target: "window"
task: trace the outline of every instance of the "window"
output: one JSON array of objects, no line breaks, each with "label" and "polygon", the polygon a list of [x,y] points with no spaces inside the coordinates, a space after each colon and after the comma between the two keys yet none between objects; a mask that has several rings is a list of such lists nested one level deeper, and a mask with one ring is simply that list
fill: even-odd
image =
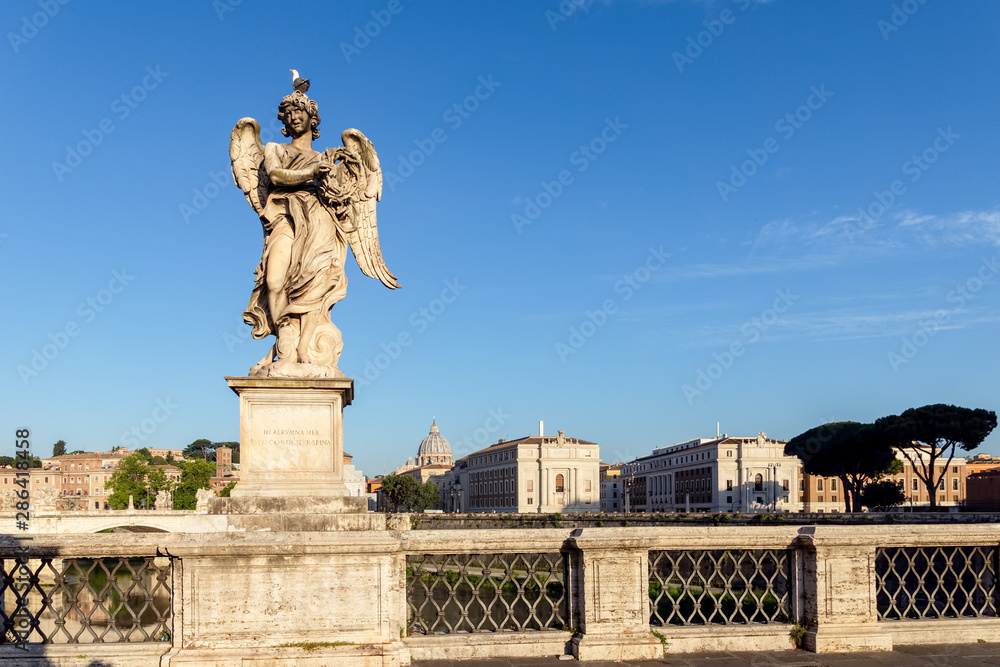
[{"label": "window", "polygon": [[733,481],[731,480],[727,480],[726,485],[726,490],[730,492],[733,488]]},{"label": "window", "polygon": [[588,479],[589,480],[585,480],[585,484],[584,489],[585,492],[589,492],[592,490],[591,487],[592,482]]},{"label": "window", "polygon": [[728,504],[732,504],[733,500],[732,501],[732,496],[727,496],[726,503]]},{"label": "window", "polygon": [[533,492],[533,480],[529,479],[526,483],[526,490],[529,492]]},{"label": "window", "polygon": [[943,491],[945,487],[945,481],[943,478],[939,480],[938,486],[938,490],[942,490]]},{"label": "window", "polygon": [[757,504],[762,505],[764,504],[763,497],[759,496],[757,496],[756,500]]},{"label": "window", "polygon": [[529,497],[527,500],[527,504],[529,505],[533,505],[533,498]]},{"label": "window", "polygon": [[727,450],[727,457],[732,457],[733,455],[733,454],[732,450]]},{"label": "window", "polygon": [[789,480],[785,479],[786,480],[782,480],[782,488],[785,492],[789,491]]},{"label": "window", "polygon": [[959,482],[958,478],[953,478],[952,481],[952,490],[954,491],[958,491],[959,489]]},{"label": "window", "polygon": [[799,483],[799,488],[800,492],[805,490],[805,480],[800,478]]},{"label": "window", "polygon": [[919,487],[918,486],[918,481],[915,477],[912,481],[912,489],[913,491],[917,491]]},{"label": "window", "polygon": [[790,496],[787,495],[783,496],[783,501],[784,503],[788,503],[789,501],[789,497]]},{"label": "window", "polygon": [[754,490],[758,492],[763,490],[763,478],[761,474],[756,474],[754,480]]},{"label": "window", "polygon": [[564,478],[562,474],[557,474],[555,481],[555,492],[560,493],[564,492]]},{"label": "window", "polygon": [[821,477],[817,479],[816,490],[819,491],[823,491],[824,489],[824,481]]},{"label": "window", "polygon": [[830,481],[830,490],[833,491],[837,491],[837,484],[838,480],[836,478],[832,478]]},{"label": "window", "polygon": [[836,495],[832,495],[831,498],[831,502],[835,502],[834,503],[838,502],[838,498]]},{"label": "window", "polygon": [[958,472],[958,468],[957,466],[953,466],[952,468],[952,472],[953,474],[957,474]]},{"label": "window", "polygon": [[613,491],[613,498],[615,499],[619,498],[618,497],[617,491]]},{"label": "window", "polygon": [[822,496],[818,496],[817,501],[818,502],[824,502],[824,497]]}]

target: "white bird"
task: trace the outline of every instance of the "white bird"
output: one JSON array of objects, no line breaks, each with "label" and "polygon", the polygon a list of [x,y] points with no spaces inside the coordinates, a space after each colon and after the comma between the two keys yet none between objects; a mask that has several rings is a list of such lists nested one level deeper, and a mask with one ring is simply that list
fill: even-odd
[{"label": "white bird", "polygon": [[290,69],[293,80],[293,90],[300,92],[305,93],[308,91],[310,84],[310,80],[301,77],[296,69]]}]

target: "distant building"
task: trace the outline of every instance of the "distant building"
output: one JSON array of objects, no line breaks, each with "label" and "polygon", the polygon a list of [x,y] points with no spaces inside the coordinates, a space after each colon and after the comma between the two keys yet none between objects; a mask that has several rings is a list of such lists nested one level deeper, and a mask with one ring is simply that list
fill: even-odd
[{"label": "distant building", "polygon": [[150,455],[154,457],[159,456],[165,459],[170,455],[172,455],[173,459],[177,461],[185,461],[185,457],[183,455],[183,450],[179,449],[148,448]]},{"label": "distant building", "polygon": [[621,465],[621,475],[627,489],[627,506],[622,509],[631,512],[797,512],[801,506],[793,495],[792,486],[799,477],[800,460],[783,454],[785,442],[767,438],[764,432],[754,437],[733,437],[699,438],[656,449],[651,454]]},{"label": "distant building", "polygon": [[621,464],[609,465],[605,464],[601,464],[600,469],[600,504],[601,512],[612,513],[621,512],[623,508],[622,501],[622,495]]},{"label": "distant building", "polygon": [[[437,485],[441,494],[442,477],[452,470],[455,462],[449,441],[440,433],[435,418],[427,436],[425,436],[418,447],[416,458],[411,457],[391,474],[396,475],[406,475],[414,478],[421,484],[431,481]],[[378,505],[383,508],[384,503],[379,492]]]},{"label": "distant building", "polygon": [[[799,480],[799,499],[803,506],[803,511],[810,513],[834,513],[847,511],[841,480],[835,477],[824,477],[802,474]],[[966,458],[953,458],[946,471],[947,456],[936,461],[934,477],[939,480],[937,490],[937,506],[948,508],[958,508],[966,503],[966,479],[968,475]],[[895,456],[903,463],[903,471],[895,475],[888,475],[884,478],[894,481],[903,490],[905,498],[904,507],[917,508],[929,506],[930,502],[925,484],[916,473],[912,464],[898,449]],[[917,463],[917,470],[923,473],[920,461],[927,456],[924,452],[912,450],[906,450]]]},{"label": "distant building", "polygon": [[220,446],[215,449],[216,469],[215,474],[210,480],[211,487],[217,496],[231,483],[239,481],[239,476],[234,473],[232,460],[233,456],[233,449],[227,446]]},{"label": "distant building", "polygon": [[99,452],[67,455],[42,459],[43,470],[58,471],[61,477],[61,482],[59,491],[61,496],[88,497],[88,507],[98,509],[107,508],[107,496],[111,494],[111,489],[106,489],[105,485],[110,479],[122,458],[128,454],[127,450],[120,449],[113,452]]},{"label": "distant building", "polygon": [[560,430],[556,436],[544,436],[541,427],[539,434],[510,441],[502,441],[457,460],[454,469],[444,477],[440,486],[443,509],[454,512],[512,512],[527,513],[596,512],[600,510],[599,467],[599,447],[597,443],[568,437]]},{"label": "distant building", "polygon": [[969,475],[996,470],[1000,470],[1000,457],[996,457],[986,454],[977,454],[973,457],[966,460],[966,468]]},{"label": "distant building", "polygon": [[966,508],[971,511],[978,512],[1000,512],[1000,469],[989,469],[984,471],[970,474],[966,479]]}]

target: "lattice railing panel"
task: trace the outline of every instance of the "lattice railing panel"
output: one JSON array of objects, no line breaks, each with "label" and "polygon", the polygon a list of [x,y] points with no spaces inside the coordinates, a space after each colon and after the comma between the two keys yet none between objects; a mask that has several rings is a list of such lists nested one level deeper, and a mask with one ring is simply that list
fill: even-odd
[{"label": "lattice railing panel", "polygon": [[997,568],[998,548],[994,546],[947,546],[939,547],[877,548],[875,564],[878,620],[895,620],[997,616]]},{"label": "lattice railing panel", "polygon": [[68,559],[31,559],[22,563],[12,559],[0,559],[0,597],[2,612],[3,631],[0,643],[101,643],[170,641],[172,620],[171,561],[167,558],[140,558]]},{"label": "lattice railing panel", "polygon": [[409,616],[408,632],[426,634],[564,629],[567,625],[566,573],[561,553],[503,553],[497,554],[407,555],[406,579]]},{"label": "lattice railing panel", "polygon": [[776,549],[772,550],[670,550],[649,552],[649,598],[651,603],[650,624],[654,626],[677,625],[775,623],[793,623],[792,600],[792,567],[793,551]]}]

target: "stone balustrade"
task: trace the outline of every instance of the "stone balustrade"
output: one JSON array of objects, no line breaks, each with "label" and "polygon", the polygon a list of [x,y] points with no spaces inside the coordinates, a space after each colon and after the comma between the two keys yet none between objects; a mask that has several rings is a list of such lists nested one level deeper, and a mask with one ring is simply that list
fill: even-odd
[{"label": "stone balustrade", "polygon": [[[801,647],[814,651],[890,650],[894,644],[1000,640],[997,581],[1000,525],[739,526],[411,531],[407,520],[389,522],[398,530],[325,532],[259,532],[74,535],[37,535],[28,540],[0,539],[4,573],[2,596],[7,631],[18,608],[13,589],[20,546],[28,546],[28,568],[35,573],[27,603],[33,631],[25,653],[9,643],[0,645],[0,662],[21,665],[80,664],[79,654],[110,666],[181,665],[232,667],[239,665],[404,665],[415,659],[574,654],[584,660],[653,658],[670,653],[710,649],[771,650]],[[56,623],[40,610],[47,602],[56,612]],[[123,623],[124,633],[108,632],[108,623]],[[120,606],[126,602],[139,610],[130,617]],[[132,628],[140,615],[146,624],[139,633]],[[95,630],[104,643],[91,643]],[[54,642],[41,644],[42,632]]]}]

